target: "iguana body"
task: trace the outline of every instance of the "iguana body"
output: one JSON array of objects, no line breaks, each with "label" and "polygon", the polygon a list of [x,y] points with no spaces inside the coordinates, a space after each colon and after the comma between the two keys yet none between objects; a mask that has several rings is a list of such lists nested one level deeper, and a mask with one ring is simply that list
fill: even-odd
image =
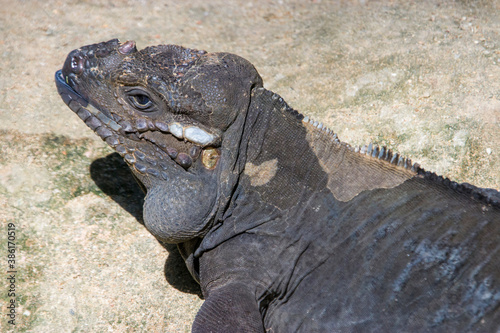
[{"label": "iguana body", "polygon": [[191,273],[200,283],[205,299],[193,325],[193,332],[211,332],[456,331],[498,331],[500,327],[500,197],[499,192],[455,183],[424,171],[417,165],[384,149],[370,146],[356,150],[341,142],[331,132],[294,111],[277,95],[263,88],[261,78],[251,64],[238,56],[225,53],[208,53],[175,46],[158,46],[137,51],[133,42],[112,41],[86,46],[70,53],[61,72],[56,73],[56,83],[63,99],[95,132],[124,157],[147,194],[144,207],[144,219],[147,229],[162,242],[177,243]]}]

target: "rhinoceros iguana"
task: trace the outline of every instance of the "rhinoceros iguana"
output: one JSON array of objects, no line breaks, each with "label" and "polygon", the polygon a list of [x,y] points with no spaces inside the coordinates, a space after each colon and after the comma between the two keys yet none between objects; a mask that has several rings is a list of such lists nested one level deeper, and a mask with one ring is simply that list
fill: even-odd
[{"label": "rhinoceros iguana", "polygon": [[173,45],[149,47],[138,51],[134,42],[111,41],[82,47],[70,53],[61,71],[56,72],[57,88],[64,102],[98,135],[122,156],[145,191],[144,218],[146,228],[161,242],[176,243],[193,277],[200,283],[205,300],[193,324],[193,332],[365,332],[468,331],[497,332],[500,328],[500,194],[496,191],[453,182],[429,172],[380,146],[354,148],[342,142],[328,129],[293,110],[276,94],[264,88],[261,77],[249,62],[234,54],[205,52]]}]

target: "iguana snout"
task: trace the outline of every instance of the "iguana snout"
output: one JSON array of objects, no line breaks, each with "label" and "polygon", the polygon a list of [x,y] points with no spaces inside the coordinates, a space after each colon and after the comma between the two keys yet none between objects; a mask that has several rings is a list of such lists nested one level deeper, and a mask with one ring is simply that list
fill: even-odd
[{"label": "iguana snout", "polygon": [[[159,148],[172,160],[185,169],[189,169],[200,156],[202,164],[206,169],[213,169],[217,162],[219,154],[217,147],[220,143],[220,133],[204,128],[199,124],[193,124],[182,119],[155,119],[147,114],[158,113],[162,101],[142,87],[129,87],[113,92],[113,98],[119,103],[118,108],[112,105],[103,105],[98,98],[108,90],[102,88],[113,82],[112,69],[118,63],[126,61],[126,56],[132,55],[137,52],[135,42],[130,41],[120,44],[116,39],[108,42],[86,46],[71,52],[68,56],[61,71],[56,76],[59,90],[65,101],[99,136],[114,148],[139,172],[143,173],[148,172],[153,175],[168,178],[162,171],[161,155],[149,154],[148,159],[156,159],[156,163],[145,163],[146,152],[138,146],[141,140],[145,140]],[[124,110],[126,102],[136,110],[127,113],[129,117],[124,116]],[[126,138],[132,141],[125,145]],[[101,102],[107,102],[109,98],[104,98]],[[120,98],[124,92],[125,98]],[[159,162],[160,168],[155,167]]]}]

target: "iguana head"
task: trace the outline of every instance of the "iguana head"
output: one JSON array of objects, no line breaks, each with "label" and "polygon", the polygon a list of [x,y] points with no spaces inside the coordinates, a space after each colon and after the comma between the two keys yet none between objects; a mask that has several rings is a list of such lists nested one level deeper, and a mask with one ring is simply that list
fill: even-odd
[{"label": "iguana head", "polygon": [[167,242],[181,242],[203,235],[214,217],[227,200],[237,173],[235,153],[243,126],[244,116],[250,102],[251,89],[262,86],[262,80],[252,65],[240,57],[225,53],[211,53],[170,45],[151,47],[138,51],[133,41],[121,43],[116,39],[107,42],[85,46],[71,52],[68,56],[62,69],[56,73],[56,83],[62,99],[84,122],[123,157],[147,191],[144,216],[147,228],[155,235]]}]

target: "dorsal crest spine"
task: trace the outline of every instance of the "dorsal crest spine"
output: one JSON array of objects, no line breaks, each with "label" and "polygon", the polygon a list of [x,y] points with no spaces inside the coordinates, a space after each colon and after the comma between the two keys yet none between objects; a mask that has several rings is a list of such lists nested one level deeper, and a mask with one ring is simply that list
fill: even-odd
[{"label": "dorsal crest spine", "polygon": [[264,94],[271,98],[274,102],[278,104],[280,110],[289,113],[299,120],[330,136],[332,140],[335,144],[342,145],[354,152],[367,157],[376,159],[397,167],[414,172],[417,176],[425,178],[444,185],[456,191],[470,196],[479,201],[495,206],[500,206],[500,195],[498,191],[487,189],[482,189],[467,183],[458,183],[447,178],[425,170],[417,163],[412,163],[412,160],[392,151],[385,146],[381,146],[371,143],[367,145],[353,147],[346,143],[339,140],[338,136],[331,129],[319,122],[314,120],[308,116],[305,116],[289,106],[283,98],[278,94],[264,88],[256,88],[263,90]]},{"label": "dorsal crest spine", "polygon": [[497,190],[479,188],[467,183],[458,183],[447,178],[439,175],[433,172],[427,171],[421,167],[419,163],[412,163],[412,160],[392,151],[385,146],[379,146],[372,143],[362,146],[351,147],[350,145],[339,140],[337,134],[320,122],[314,120],[307,116],[304,116],[291,108],[283,101],[288,111],[292,110],[300,115],[303,123],[311,125],[317,129],[330,135],[333,141],[338,144],[344,145],[354,152],[368,157],[377,159],[398,167],[410,170],[420,177],[428,179],[448,187],[456,191],[467,195],[477,200],[493,206],[500,207],[500,194]]}]

